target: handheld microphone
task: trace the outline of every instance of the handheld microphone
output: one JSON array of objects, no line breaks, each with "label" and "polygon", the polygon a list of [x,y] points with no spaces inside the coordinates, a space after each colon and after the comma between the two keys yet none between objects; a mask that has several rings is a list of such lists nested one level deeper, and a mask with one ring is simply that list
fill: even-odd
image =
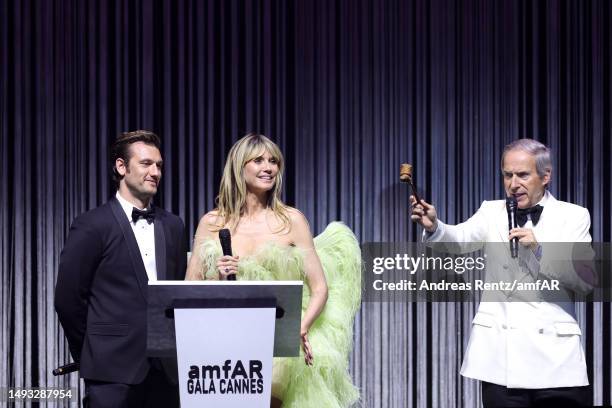
[{"label": "handheld microphone", "polygon": [[53,369],[52,374],[55,376],[63,375],[76,371],[78,371],[80,367],[79,363],[75,362],[73,362]]},{"label": "handheld microphone", "polygon": [[[509,230],[518,227],[516,216],[517,216],[517,212],[518,204],[516,198],[512,197],[506,197],[506,207],[508,215],[508,222]],[[518,258],[518,238],[516,237],[509,241],[511,242],[509,244],[512,258]]]},{"label": "handheld microphone", "polygon": [[[219,238],[222,249],[223,255],[232,256],[231,239],[231,234],[229,229],[221,229],[219,232]],[[236,274],[231,275],[227,276],[227,280],[231,280],[232,281],[236,280]]]}]

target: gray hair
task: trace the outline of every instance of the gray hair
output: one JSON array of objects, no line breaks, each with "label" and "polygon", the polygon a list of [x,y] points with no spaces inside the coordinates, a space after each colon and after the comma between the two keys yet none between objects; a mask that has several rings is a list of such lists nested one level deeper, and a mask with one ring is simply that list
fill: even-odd
[{"label": "gray hair", "polygon": [[543,144],[533,139],[524,138],[516,140],[505,146],[501,159],[502,171],[503,169],[504,159],[507,152],[511,151],[520,150],[525,152],[535,157],[536,165],[536,170],[539,176],[542,177],[548,173],[548,174],[552,173],[552,162],[549,148]]}]

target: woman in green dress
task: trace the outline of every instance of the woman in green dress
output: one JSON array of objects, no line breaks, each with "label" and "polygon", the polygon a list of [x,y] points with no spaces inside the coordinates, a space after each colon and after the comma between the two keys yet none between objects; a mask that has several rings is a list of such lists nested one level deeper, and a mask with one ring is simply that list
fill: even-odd
[{"label": "woman in green dress", "polygon": [[[307,220],[301,212],[284,204],[280,199],[284,161],[279,147],[263,135],[249,134],[234,144],[228,155],[223,174],[216,208],[202,217],[197,228],[186,279],[224,279],[233,274],[244,280],[304,280],[307,288],[304,294],[301,333],[303,362],[297,358],[278,358],[274,359],[272,393],[274,406],[293,407],[349,407],[359,399],[359,392],[352,382],[348,370],[348,356],[352,347],[353,321],[360,304],[361,260],[359,245],[353,233],[342,223],[332,222],[322,234],[313,239]],[[223,256],[218,238],[218,231],[227,227],[231,230],[233,256]]]}]

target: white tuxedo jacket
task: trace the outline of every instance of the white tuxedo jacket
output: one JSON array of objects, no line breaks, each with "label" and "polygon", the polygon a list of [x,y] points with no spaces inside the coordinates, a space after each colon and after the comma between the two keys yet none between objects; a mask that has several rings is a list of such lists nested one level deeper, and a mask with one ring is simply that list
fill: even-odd
[{"label": "white tuxedo jacket", "polygon": [[[471,333],[461,370],[463,376],[506,386],[510,388],[550,388],[588,385],[587,373],[584,353],[581,343],[581,330],[574,317],[573,303],[553,303],[544,301],[506,302],[513,294],[497,292],[492,299],[501,301],[482,301],[473,320]],[[456,253],[469,252],[483,247],[487,258],[486,281],[508,280],[509,264],[517,261],[512,259],[507,245],[500,245],[499,242],[508,242],[508,218],[504,200],[484,201],[479,210],[466,222],[453,226],[438,221],[438,228],[432,235],[424,231],[423,240],[428,243],[439,242],[448,243],[447,251]],[[538,224],[531,227],[538,242],[591,242],[589,212],[585,208],[557,200],[547,192],[542,202],[544,208]],[[519,279],[551,278],[564,280],[566,285],[580,292],[587,292],[592,288],[572,271],[563,271],[558,262],[548,259],[545,246],[541,258],[537,259],[531,250],[521,247],[523,257],[530,255],[528,273]],[[502,249],[507,253],[499,254]]]}]

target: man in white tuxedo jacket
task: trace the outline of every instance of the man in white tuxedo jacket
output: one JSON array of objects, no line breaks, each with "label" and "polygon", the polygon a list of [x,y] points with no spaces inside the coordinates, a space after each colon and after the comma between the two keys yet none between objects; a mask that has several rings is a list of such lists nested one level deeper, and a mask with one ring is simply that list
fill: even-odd
[{"label": "man in white tuxedo jacket", "polygon": [[[512,301],[512,293],[493,292],[493,301],[482,301],[473,320],[472,330],[461,370],[463,376],[481,380],[484,407],[509,406],[547,406],[558,403],[580,406],[590,403],[591,398],[584,353],[581,343],[581,330],[576,321],[572,302]],[[561,270],[544,242],[591,242],[589,213],[587,209],[555,199],[546,189],[551,179],[552,167],[549,148],[532,139],[520,139],[506,146],[502,155],[502,175],[507,196],[515,198],[518,205],[519,227],[509,230],[506,200],[485,201],[472,217],[459,225],[447,225],[437,219],[435,207],[423,201],[417,203],[412,196],[412,220],[424,226],[423,241],[430,243],[455,243],[448,246],[456,252],[467,252],[482,247],[488,256],[486,281],[496,281],[510,278],[513,263],[508,246],[500,244],[516,237],[519,241],[520,257],[523,261],[526,280],[545,279],[560,279],[566,287],[579,292],[586,292],[591,288],[589,279]],[[499,257],[501,247],[507,252]],[[493,259],[490,254],[496,251]]]}]

